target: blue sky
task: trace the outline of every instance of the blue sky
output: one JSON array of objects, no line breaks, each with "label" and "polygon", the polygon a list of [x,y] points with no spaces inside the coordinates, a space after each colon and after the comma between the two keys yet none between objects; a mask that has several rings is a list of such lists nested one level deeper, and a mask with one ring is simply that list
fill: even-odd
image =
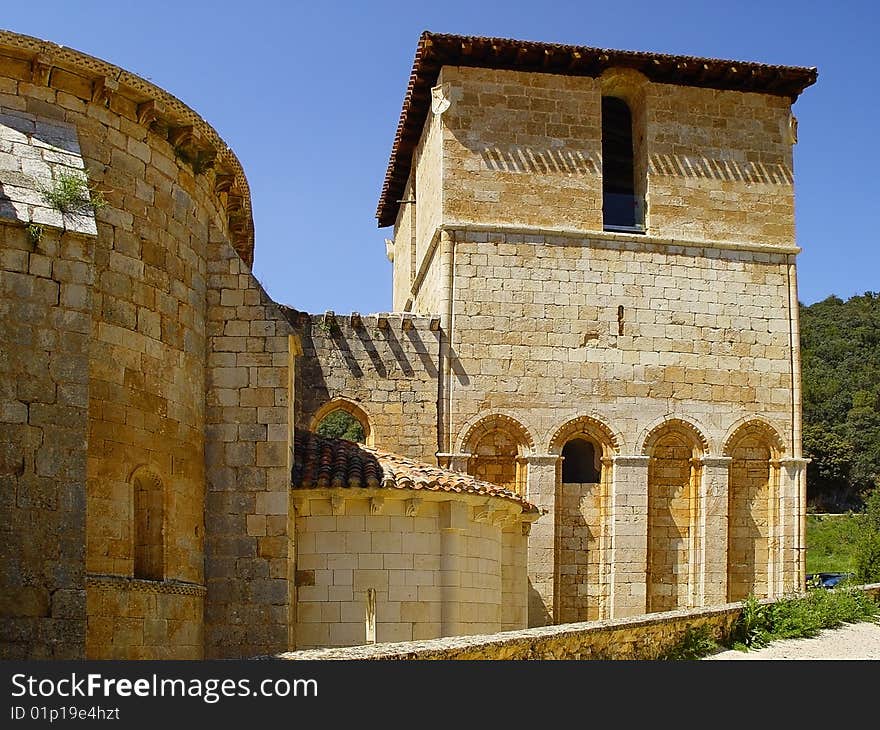
[{"label": "blue sky", "polygon": [[425,30],[819,67],[819,79],[793,106],[799,121],[799,142],[795,149],[796,214],[800,300],[809,304],[834,294],[843,298],[880,288],[880,248],[874,220],[875,171],[880,167],[877,82],[880,15],[876,2],[740,0],[734,3],[618,0],[611,2],[542,1],[344,2],[153,2],[43,0],[29,3],[4,2],[0,28],[50,40],[110,61],[151,80],[184,101],[213,125],[242,161],[251,188],[256,232],[255,273],[274,299],[306,311],[385,311],[391,308],[391,266],[385,257],[383,241],[391,229],[378,229],[374,215],[419,33]]}]

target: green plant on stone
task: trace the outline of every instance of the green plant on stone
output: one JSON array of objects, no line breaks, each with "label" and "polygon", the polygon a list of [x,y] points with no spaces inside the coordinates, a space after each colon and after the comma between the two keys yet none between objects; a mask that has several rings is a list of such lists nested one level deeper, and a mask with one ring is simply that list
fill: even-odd
[{"label": "green plant on stone", "polygon": [[697,660],[715,651],[719,645],[715,640],[708,625],[694,628],[689,626],[680,641],[657,658],[663,660]]},{"label": "green plant on stone", "polygon": [[60,172],[50,185],[40,190],[45,203],[62,214],[81,215],[92,213],[107,205],[102,193],[90,185],[87,177],[83,174],[72,172]]},{"label": "green plant on stone", "polygon": [[38,245],[42,237],[43,233],[43,226],[39,224],[34,223],[30,223],[27,227],[27,231],[30,239],[33,245],[36,246]]}]

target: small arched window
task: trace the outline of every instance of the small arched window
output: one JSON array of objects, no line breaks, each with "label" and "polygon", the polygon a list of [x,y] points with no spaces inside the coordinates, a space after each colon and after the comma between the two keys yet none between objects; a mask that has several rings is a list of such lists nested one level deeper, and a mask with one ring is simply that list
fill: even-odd
[{"label": "small arched window", "polygon": [[366,429],[359,419],[349,411],[341,408],[330,412],[320,420],[315,429],[316,433],[323,436],[338,438],[360,443],[366,443]]},{"label": "small arched window", "polygon": [[134,555],[134,577],[149,580],[164,581],[164,490],[161,480],[150,472],[143,471],[136,474],[133,480],[134,502],[134,533],[133,537]]},{"label": "small arched window", "polygon": [[562,450],[563,461],[562,466],[562,481],[567,484],[584,483],[598,484],[600,480],[600,470],[597,457],[598,453],[596,447],[591,441],[578,437],[567,442]]},{"label": "small arched window", "polygon": [[603,229],[608,230],[642,231],[644,227],[643,202],[636,191],[633,134],[633,118],[629,107],[625,101],[616,97],[602,97],[602,173],[603,195]]}]

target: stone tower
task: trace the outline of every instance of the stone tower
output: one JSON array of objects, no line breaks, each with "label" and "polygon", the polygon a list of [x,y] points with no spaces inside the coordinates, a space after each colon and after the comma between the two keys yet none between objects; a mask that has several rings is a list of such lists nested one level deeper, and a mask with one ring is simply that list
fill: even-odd
[{"label": "stone tower", "polygon": [[441,317],[437,455],[441,464],[517,490],[546,511],[529,536],[530,624],[623,616],[781,594],[803,585],[805,461],[802,457],[792,146],[797,138],[792,103],[817,77],[816,69],[428,33],[421,35],[377,212],[379,226],[394,226],[387,253],[393,261],[394,310]]}]

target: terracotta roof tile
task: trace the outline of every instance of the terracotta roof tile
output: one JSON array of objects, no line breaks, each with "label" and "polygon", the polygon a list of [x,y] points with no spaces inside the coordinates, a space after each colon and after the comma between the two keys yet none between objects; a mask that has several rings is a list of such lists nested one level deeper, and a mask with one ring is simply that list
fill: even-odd
[{"label": "terracotta roof tile", "polygon": [[303,429],[295,429],[294,462],[292,473],[292,489],[328,488],[326,487],[408,489],[460,493],[501,497],[520,504],[524,512],[538,512],[537,507],[515,493],[496,485],[475,479],[468,475],[429,465],[392,453],[342,439],[326,437]]},{"label": "terracotta roof tile", "polygon": [[443,65],[527,71],[575,76],[598,76],[608,67],[636,68],[654,82],[756,92],[788,96],[794,101],[801,92],[817,80],[817,68],[773,65],[759,63],[537,42],[500,38],[440,34],[424,31],[419,39],[376,215],[379,228],[394,224],[410,171],[413,151],[418,144],[431,101],[431,90]]}]

